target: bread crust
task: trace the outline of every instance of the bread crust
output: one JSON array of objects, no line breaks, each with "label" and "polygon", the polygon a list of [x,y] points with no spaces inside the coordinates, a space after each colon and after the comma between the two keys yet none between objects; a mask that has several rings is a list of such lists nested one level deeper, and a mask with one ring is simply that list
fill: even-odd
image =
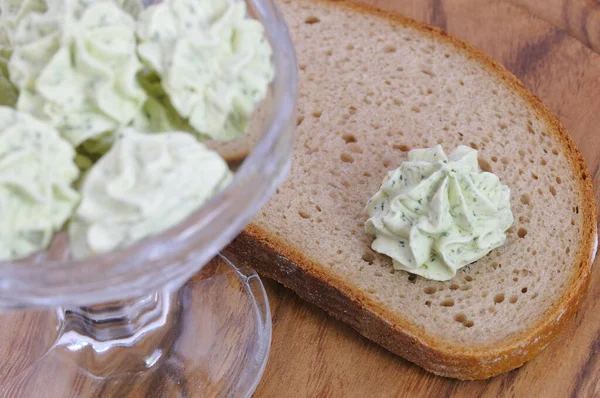
[{"label": "bread crust", "polygon": [[469,347],[456,346],[427,335],[401,316],[391,312],[365,295],[362,291],[329,272],[306,254],[300,252],[280,238],[254,223],[250,224],[229,248],[242,259],[252,265],[260,274],[276,280],[296,292],[303,298],[317,305],[335,317],[347,323],[363,335],[395,353],[433,373],[443,376],[467,380],[488,378],[518,367],[535,356],[552,341],[579,309],[589,285],[596,235],[597,216],[591,179],[585,161],[561,123],[537,97],[528,91],[514,75],[481,51],[439,29],[390,12],[382,11],[369,6],[343,1],[336,1],[336,6],[346,7],[357,12],[374,14],[391,22],[415,28],[437,40],[446,42],[467,53],[489,71],[495,74],[509,87],[528,102],[552,129],[550,133],[557,139],[570,162],[571,169],[577,177],[583,208],[579,210],[582,221],[581,242],[573,265],[577,270],[572,276],[565,293],[542,318],[520,333],[495,346]]}]

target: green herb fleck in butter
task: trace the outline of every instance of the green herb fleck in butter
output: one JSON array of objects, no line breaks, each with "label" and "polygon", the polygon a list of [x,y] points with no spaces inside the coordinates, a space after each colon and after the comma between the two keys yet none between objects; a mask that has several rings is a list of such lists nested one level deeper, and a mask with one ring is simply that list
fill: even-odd
[{"label": "green herb fleck in butter", "polygon": [[74,162],[75,152],[69,143],[62,139],[56,130],[29,115],[19,112],[7,107],[0,106],[0,261],[24,257],[37,251],[47,248],[54,233],[59,230],[71,215],[79,199],[79,194],[70,186],[80,173]]},{"label": "green herb fleck in butter", "polygon": [[170,132],[159,134],[147,134],[126,128],[111,148],[88,172],[81,185],[82,198],[69,227],[70,247],[74,258],[82,258],[111,251],[128,246],[154,233],[165,230],[179,223],[226,186],[231,179],[232,175],[225,161],[215,152],[208,149],[193,136],[184,132]]},{"label": "green herb fleck in butter", "polygon": [[507,230],[514,221],[510,206],[510,189],[502,184],[497,176],[479,169],[476,150],[461,145],[447,157],[440,145],[433,148],[412,150],[404,163],[396,170],[389,172],[380,189],[369,201],[366,207],[369,218],[365,225],[367,234],[376,236],[371,248],[392,258],[394,268],[435,280],[448,280],[454,277],[458,269],[477,260],[496,248],[504,244]]},{"label": "green herb fleck in butter", "polygon": [[12,38],[12,53],[8,65],[10,80],[20,91],[16,109],[30,113],[53,125],[72,145],[77,146],[86,140],[108,132],[113,132],[131,122],[147,98],[135,77],[142,67],[136,53],[135,20],[111,0],[46,0],[47,10],[43,12],[30,12],[17,21]]},{"label": "green herb fleck in butter", "polygon": [[138,52],[143,61],[160,77],[162,86],[174,108],[200,135],[223,140],[237,139],[246,129],[250,115],[258,104],[266,95],[269,82],[274,78],[274,66],[272,62],[272,50],[265,36],[263,26],[257,21],[246,17],[246,6],[243,0],[172,0],[149,7],[141,13],[137,29],[139,41]]}]

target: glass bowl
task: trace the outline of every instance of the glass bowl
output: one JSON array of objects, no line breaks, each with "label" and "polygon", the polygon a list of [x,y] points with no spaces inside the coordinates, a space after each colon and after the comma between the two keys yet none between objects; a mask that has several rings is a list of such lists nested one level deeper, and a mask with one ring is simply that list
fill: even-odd
[{"label": "glass bowl", "polygon": [[[67,237],[64,232],[57,234],[48,250],[23,260],[0,263],[0,309],[5,311],[38,308],[53,308],[58,310],[32,312],[25,317],[29,328],[38,332],[28,340],[18,336],[1,340],[0,352],[6,359],[12,350],[31,351],[33,343],[38,355],[0,370],[0,378],[15,377],[14,385],[28,385],[33,392],[37,382],[56,384],[56,364],[59,360],[65,367],[78,366],[79,376],[100,379],[125,377],[128,383],[152,373],[155,379],[170,376],[159,369],[175,359],[185,368],[185,378],[193,379],[197,388],[191,394],[213,388],[226,395],[247,395],[254,389],[266,362],[270,340],[270,317],[267,298],[259,278],[251,269],[238,269],[226,258],[219,256],[205,267],[242,229],[267,200],[284,178],[289,168],[296,124],[295,113],[297,78],[295,55],[285,22],[271,0],[247,0],[248,15],[261,21],[272,46],[276,72],[267,97],[253,117],[248,141],[235,144],[237,152],[229,164],[236,169],[234,180],[226,189],[176,227],[150,237],[122,250],[76,262],[70,258]],[[234,153],[225,145],[211,143],[216,149]],[[42,396],[60,396],[44,388]],[[9,322],[15,315],[8,314],[1,322]],[[204,267],[203,273],[185,284]],[[231,350],[236,352],[235,359],[227,355]]]}]

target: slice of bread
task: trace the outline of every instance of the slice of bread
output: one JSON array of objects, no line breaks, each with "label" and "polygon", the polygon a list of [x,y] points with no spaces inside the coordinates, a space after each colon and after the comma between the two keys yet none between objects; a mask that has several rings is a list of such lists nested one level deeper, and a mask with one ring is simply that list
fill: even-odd
[{"label": "slice of bread", "polygon": [[[294,37],[301,77],[297,144],[290,178],[233,244],[232,249],[261,273],[280,282],[386,348],[436,374],[462,379],[482,379],[516,368],[545,348],[579,307],[588,286],[596,234],[596,213],[590,175],[577,148],[558,120],[515,77],[483,53],[437,29],[398,16],[339,1],[282,0],[279,4]],[[387,171],[399,167],[411,148],[431,147],[439,143],[449,152],[461,143],[479,149],[481,169],[496,173],[511,190],[511,204],[515,219],[505,245],[462,270],[449,282],[430,281],[392,268],[391,260],[370,250],[372,239],[364,231],[366,201],[377,191]]]}]

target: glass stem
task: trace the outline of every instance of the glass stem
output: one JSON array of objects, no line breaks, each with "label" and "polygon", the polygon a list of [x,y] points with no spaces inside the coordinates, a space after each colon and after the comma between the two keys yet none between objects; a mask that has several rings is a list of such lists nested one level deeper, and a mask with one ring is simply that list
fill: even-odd
[{"label": "glass stem", "polygon": [[54,347],[61,349],[62,355],[72,357],[85,372],[98,377],[109,377],[115,374],[138,373],[148,370],[158,363],[168,352],[175,338],[174,334],[178,329],[178,321],[181,306],[177,294],[161,291],[139,298],[84,307],[58,308],[58,315],[61,322],[61,333]]}]

